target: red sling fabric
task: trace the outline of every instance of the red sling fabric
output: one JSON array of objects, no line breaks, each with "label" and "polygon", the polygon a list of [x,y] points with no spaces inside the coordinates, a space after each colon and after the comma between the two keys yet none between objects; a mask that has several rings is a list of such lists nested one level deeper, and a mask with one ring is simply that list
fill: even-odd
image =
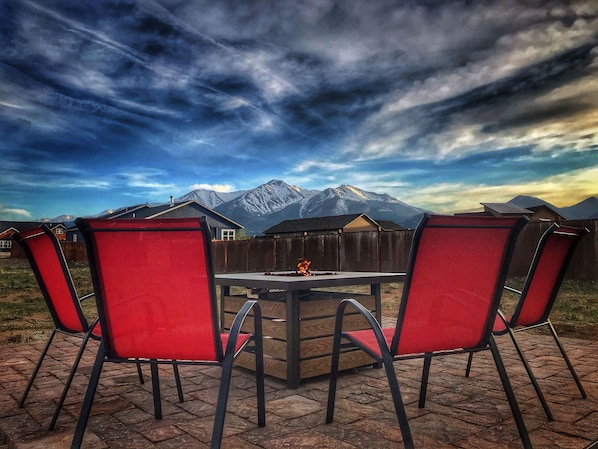
[{"label": "red sling fabric", "polygon": [[217,315],[213,286],[206,262],[205,247],[211,243],[205,241],[197,219],[129,220],[87,220],[95,248],[94,261],[98,275],[97,294],[107,348],[107,353],[110,357],[217,361],[223,355],[216,345],[221,345],[217,323]]},{"label": "red sling fabric", "polygon": [[27,253],[31,265],[52,315],[57,328],[67,332],[76,333],[81,333],[85,331],[81,319],[78,298],[60,246],[54,244],[53,238],[42,229],[38,227],[18,233],[17,240]]},{"label": "red sling fabric", "polygon": [[[528,433],[492,333],[499,303],[517,235],[528,221],[526,217],[453,216],[431,216],[426,214],[415,232],[396,326],[383,328],[368,309],[353,298],[343,299],[337,308],[326,419],[327,424],[333,421],[342,337],[346,338],[375,357],[384,366],[405,448],[413,449],[414,445],[394,363],[407,358],[424,358],[418,407],[424,407],[432,358],[456,353],[487,350],[491,352],[521,438],[526,449],[532,448]],[[343,322],[347,306],[357,310],[368,323],[371,329],[343,332]]]},{"label": "red sling fabric", "polygon": [[[489,217],[431,216],[425,227],[417,244],[417,255],[403,294],[401,314],[396,328],[384,328],[383,332],[388,342],[391,334],[398,333],[398,349],[390,348],[393,355],[424,353],[463,348],[473,348],[485,344],[493,325],[504,278],[504,260],[507,256],[508,244],[515,224],[520,221],[520,217],[508,218]],[[352,339],[369,348],[372,353],[380,355],[372,330],[345,332]]]},{"label": "red sling fabric", "polygon": [[537,259],[529,274],[528,286],[522,301],[520,309],[514,322],[510,323],[511,327],[528,326],[545,320],[548,315],[560,283],[572,245],[576,244],[580,237],[588,233],[585,229],[561,226],[556,230],[549,234],[536,255]]}]

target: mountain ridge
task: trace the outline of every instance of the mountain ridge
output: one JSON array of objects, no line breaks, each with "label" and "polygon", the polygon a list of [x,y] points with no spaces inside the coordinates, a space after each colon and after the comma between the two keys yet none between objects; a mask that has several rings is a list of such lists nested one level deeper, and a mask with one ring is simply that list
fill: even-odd
[{"label": "mountain ridge", "polygon": [[[346,184],[321,190],[311,190],[288,184],[281,180],[274,179],[253,189],[222,193],[206,189],[195,189],[175,199],[176,202],[196,201],[244,226],[247,235],[261,235],[263,231],[284,220],[361,213],[365,213],[375,220],[391,220],[406,228],[415,228],[424,212],[435,213],[433,211],[411,205],[385,193],[374,193]],[[507,202],[525,208],[545,205],[569,220],[598,219],[598,198],[593,196],[573,205],[559,208],[548,202],[534,196],[518,195]],[[72,221],[74,215],[63,215],[52,219],[41,219],[37,221]]]},{"label": "mountain ridge", "polygon": [[[258,235],[270,227],[284,220],[356,213],[365,213],[372,218],[395,221],[405,227],[415,227],[424,212],[432,212],[405,203],[389,195],[365,191],[354,186],[344,184],[334,188],[327,188],[321,191],[311,190],[288,184],[281,180],[275,179],[249,190],[231,193],[234,198],[229,201],[221,202],[214,206],[198,201],[219,213],[244,226],[248,235]],[[200,198],[212,198],[209,191],[198,189],[177,198],[177,202]]]},{"label": "mountain ridge", "polygon": [[518,195],[507,202],[524,208],[528,208],[543,205],[548,207],[569,220],[578,220],[598,218],[598,197],[592,196],[574,205],[563,207],[558,207],[548,202],[536,197],[532,196]]}]

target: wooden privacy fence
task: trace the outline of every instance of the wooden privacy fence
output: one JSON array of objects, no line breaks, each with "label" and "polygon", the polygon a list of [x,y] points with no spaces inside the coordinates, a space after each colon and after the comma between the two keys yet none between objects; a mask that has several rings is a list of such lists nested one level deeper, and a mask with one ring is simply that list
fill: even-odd
[{"label": "wooden privacy fence", "polygon": [[[213,241],[213,257],[216,272],[258,272],[295,270],[298,258],[304,257],[312,261],[311,270],[401,272],[406,270],[413,234],[412,230],[387,232],[357,232],[329,235],[311,235],[300,237],[269,239],[256,238],[242,241]],[[567,225],[590,228],[590,234],[581,241],[576,250],[567,273],[567,279],[588,280],[598,280],[597,258],[598,254],[598,220],[566,222]],[[551,224],[543,222],[532,222],[527,225],[518,237],[509,275],[513,277],[521,277],[526,275],[540,236]]]},{"label": "wooden privacy fence", "polygon": [[[407,263],[413,234],[412,230],[384,232],[362,232],[282,238],[256,238],[234,241],[216,241],[212,242],[214,268],[217,273],[236,272],[258,272],[295,270],[298,258],[304,257],[312,261],[311,270],[401,272],[406,270]],[[590,232],[578,245],[566,276],[568,279],[587,280],[598,280],[598,220],[566,221],[567,225],[589,228]],[[550,223],[532,222],[527,225],[518,237],[509,275],[515,277],[525,276],[540,236],[548,227]],[[85,246],[82,242],[62,242],[63,249],[68,260],[86,262]],[[12,251],[12,257],[24,257],[22,250],[15,244]]]}]

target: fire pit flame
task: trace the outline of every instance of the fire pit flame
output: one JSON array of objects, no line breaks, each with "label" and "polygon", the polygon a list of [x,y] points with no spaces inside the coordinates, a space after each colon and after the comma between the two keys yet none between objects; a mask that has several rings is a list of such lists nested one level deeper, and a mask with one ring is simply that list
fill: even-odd
[{"label": "fire pit flame", "polygon": [[310,267],[311,261],[310,261],[305,258],[299,258],[298,260],[297,267],[297,271],[305,276],[309,276],[311,275],[310,271]]}]

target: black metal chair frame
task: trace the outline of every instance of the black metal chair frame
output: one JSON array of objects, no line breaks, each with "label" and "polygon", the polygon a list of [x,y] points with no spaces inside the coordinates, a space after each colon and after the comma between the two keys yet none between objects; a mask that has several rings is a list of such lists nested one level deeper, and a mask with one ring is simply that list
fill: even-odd
[{"label": "black metal chair frame", "polygon": [[[97,319],[90,324],[84,315],[80,303],[95,296],[94,292],[78,297],[76,291],[65,256],[59,241],[48,225],[41,224],[39,233],[33,235],[22,237],[17,232],[12,236],[24,250],[53,320],[54,326],[35,367],[19,403],[19,408],[23,407],[43,362],[57,333],[82,338],[81,343],[62,392],[48,427],[49,431],[54,429],[61,410],[77,370],[83,354],[90,339],[100,341],[102,337],[93,333],[98,323]],[[30,239],[41,235],[43,233],[48,238],[54,248],[56,257],[62,272],[76,311],[80,321],[83,332],[75,332],[64,325],[60,316],[54,305],[39,266],[44,261],[40,261],[35,256],[28,243]],[[180,402],[184,402],[184,398],[178,369],[174,361],[173,366],[177,391]],[[145,384],[140,364],[137,362],[137,372],[140,383]],[[157,419],[161,419],[161,407],[159,401],[155,407],[155,415]]]},{"label": "black metal chair frame", "polygon": [[[256,359],[256,386],[258,417],[258,426],[263,428],[266,424],[265,413],[265,394],[263,356],[262,325],[262,315],[259,303],[254,300],[248,300],[237,314],[230,328],[228,340],[224,354],[220,345],[217,349],[219,361],[160,360],[126,359],[107,356],[106,341],[102,339],[93,367],[72,442],[71,449],[77,449],[81,447],[103,366],[105,362],[126,363],[150,363],[154,404],[155,409],[160,411],[161,417],[160,392],[158,369],[158,364],[193,365],[221,366],[222,370],[210,449],[220,449],[223,436],[223,431],[234,360],[248,345],[253,340]],[[99,320],[104,316],[101,289],[97,288],[99,281],[97,274],[97,270],[94,245],[90,242],[90,231],[80,218],[77,223],[84,236],[97,297]],[[253,335],[239,348],[235,351],[238,338],[245,320],[251,311],[254,322]],[[211,262],[210,233],[204,216],[199,220],[204,240],[208,242],[205,249],[207,259]],[[208,275],[212,300],[216,301],[213,266],[208,262]],[[152,230],[161,230],[157,228]]]},{"label": "black metal chair frame", "polygon": [[[549,317],[550,313],[559,291],[574,252],[580,240],[588,234],[589,230],[585,228],[573,238],[566,254],[551,292],[547,306],[541,319],[535,324],[526,326],[512,327],[509,323],[516,323],[526,299],[527,294],[532,282],[547,242],[553,234],[561,228],[557,223],[553,223],[543,234],[540,239],[535,252],[522,291],[507,286],[503,289],[520,295],[520,299],[510,320],[499,310],[498,315],[505,325],[505,330],[501,332],[495,332],[495,335],[509,334],[524,367],[540,401],[548,419],[552,421],[553,416],[541,388],[517,339],[515,334],[537,328],[548,327],[553,338],[583,398],[587,399],[587,395],[575,370],[567,354]],[[466,377],[470,374],[473,356],[470,352],[466,370]]]},{"label": "black metal chair frame", "polygon": [[[490,316],[486,325],[485,344],[475,348],[460,349],[421,354],[397,355],[400,335],[400,329],[406,308],[411,279],[410,273],[415,265],[419,243],[421,239],[423,230],[430,217],[426,214],[417,228],[414,236],[410,254],[403,296],[400,307],[398,320],[390,348],[387,343],[380,324],[366,308],[354,299],[344,299],[339,305],[336,317],[326,418],[326,424],[333,421],[342,337],[346,339],[366,352],[384,366],[392,397],[396,414],[403,438],[403,442],[406,449],[414,449],[414,444],[393,361],[424,358],[424,362],[419,402],[419,408],[424,406],[430,366],[433,357],[488,350],[491,352],[517,427],[523,446],[527,449],[531,449],[532,445],[503,362],[492,334],[492,321]],[[348,335],[342,331],[343,319],[346,309],[349,305],[359,312],[367,321],[374,333],[381,353],[381,357],[360,345]],[[516,236],[528,221],[525,216],[512,231],[505,258],[508,262],[511,258]],[[508,263],[503,263],[502,270],[499,276],[499,290],[495,292],[493,300],[497,309],[500,296],[508,270]]]},{"label": "black metal chair frame", "polygon": [[[90,338],[97,340],[102,339],[94,334],[95,322],[90,325],[87,321],[80,306],[81,302],[94,296],[93,292],[78,298],[61,245],[52,231],[46,224],[41,224],[40,233],[22,238],[17,232],[13,237],[23,249],[28,259],[54,323],[54,326],[28,382],[24,392],[19,402],[19,408],[23,407],[37,375],[53,341],[57,333],[61,333],[65,335],[78,337],[82,339],[79,349],[49,425],[49,430],[53,430],[71,384],[85,349]],[[28,244],[28,240],[41,234],[45,234],[55,249],[57,260],[60,265],[73,302],[79,318],[83,332],[75,332],[63,325],[60,315],[55,308],[40,270],[39,264],[44,262],[36,258]]]}]

